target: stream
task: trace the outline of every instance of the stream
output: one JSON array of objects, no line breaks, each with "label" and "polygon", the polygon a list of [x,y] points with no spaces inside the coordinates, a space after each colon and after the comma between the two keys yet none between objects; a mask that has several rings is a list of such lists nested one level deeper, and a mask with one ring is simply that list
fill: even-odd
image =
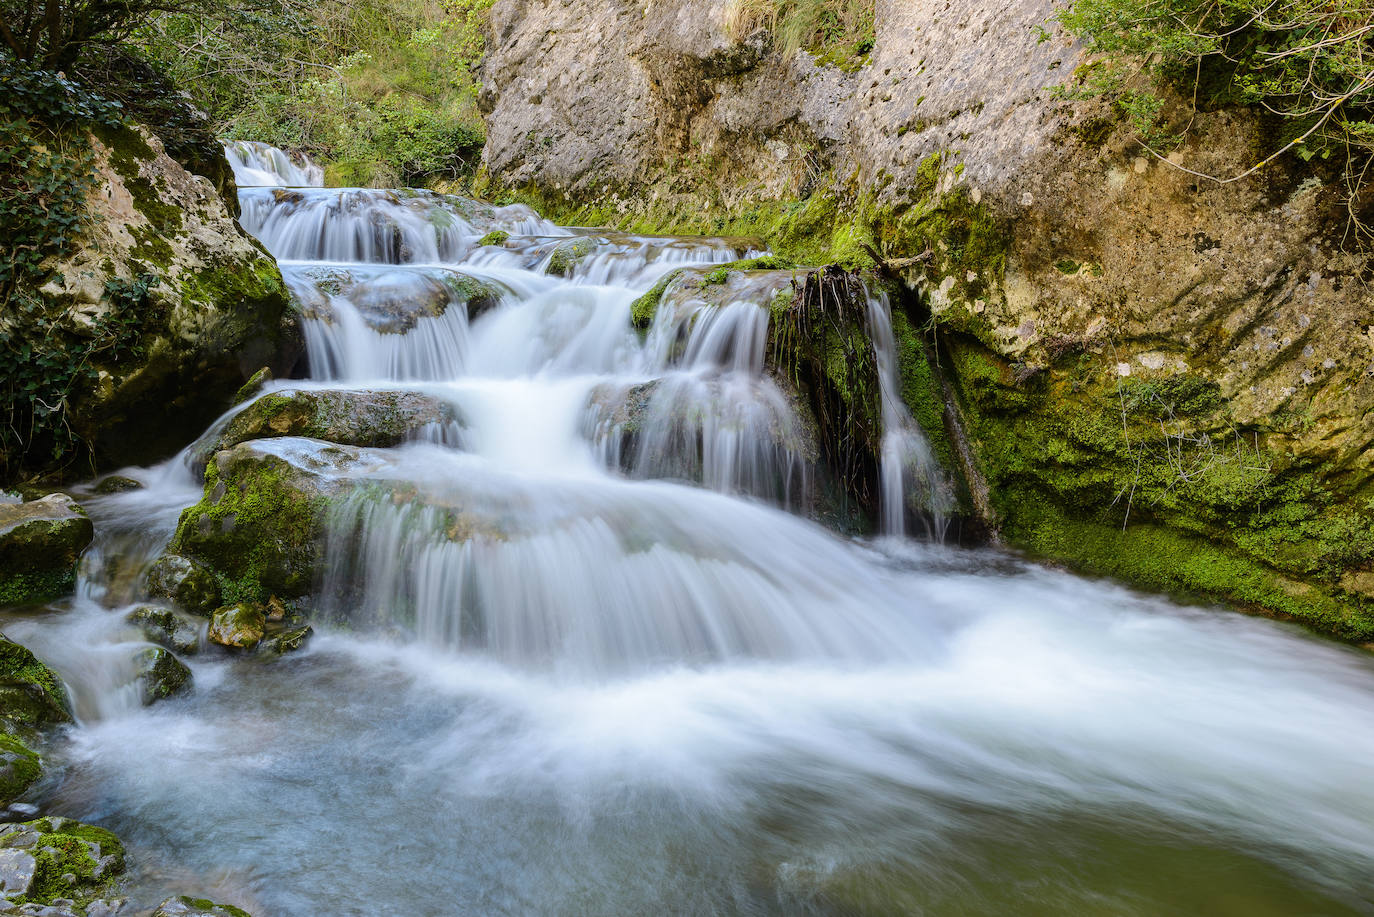
[{"label": "stream", "polygon": [[[116,831],[131,851],[129,895],[140,907],[191,889],[263,917],[374,915],[1262,915],[1374,914],[1374,659],[1280,623],[1171,602],[1050,569],[997,549],[962,549],[914,537],[901,507],[916,502],[937,531],[950,501],[920,430],[893,397],[884,401],[882,536],[847,538],[807,518],[815,474],[790,403],[763,365],[771,290],[719,307],[668,294],[645,335],[631,325],[631,303],[674,267],[719,265],[754,254],[727,240],[632,237],[557,227],[522,206],[470,210],[438,194],[316,187],[320,176],[264,146],[242,144],[229,151],[241,182],[242,224],[275,255],[303,311],[310,377],[267,388],[417,390],[452,404],[463,423],[426,429],[355,474],[414,484],[420,504],[358,499],[339,505],[313,606],[317,634],[304,651],[273,661],[206,651],[187,658],[196,688],[190,695],[141,707],[130,660],[143,638],[122,619],[143,597],[140,575],[168,543],[180,512],[202,496],[192,449],[158,467],[122,471],[144,486],[116,494],[78,493],[97,527],[75,594],[54,613],[9,614],[4,631],[50,663],[69,683],[80,720],[48,751],[59,770],[44,807]],[[426,506],[461,506],[475,529],[466,542],[436,536]],[[869,303],[886,392],[896,391],[885,301]],[[467,279],[499,291],[499,301],[472,318],[456,297]],[[560,245],[584,237],[595,243],[564,277],[548,273]],[[317,442],[269,440],[283,455],[319,455]],[[510,234],[501,246],[476,244],[493,225]]]}]

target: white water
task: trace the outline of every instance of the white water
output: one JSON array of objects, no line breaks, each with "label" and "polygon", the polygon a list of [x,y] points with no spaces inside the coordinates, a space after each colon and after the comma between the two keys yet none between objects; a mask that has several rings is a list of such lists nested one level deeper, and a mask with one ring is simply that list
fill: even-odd
[{"label": "white water", "polygon": [[258,186],[285,186],[318,187],[323,185],[323,169],[303,155],[292,156],[277,148],[261,142],[240,140],[224,142],[225,154],[233,171],[236,184],[242,188]]},{"label": "white water", "polygon": [[[354,220],[405,223],[408,199],[343,204],[352,191],[314,192],[317,210],[353,214],[337,226],[304,207],[277,218],[257,191],[245,191],[245,222],[261,228],[303,301],[317,310],[305,324],[320,385],[414,387],[453,400],[468,423],[461,450],[423,442],[374,453],[354,476],[415,487],[418,502],[359,496],[339,504],[315,607],[324,632],[304,653],[275,663],[196,656],[194,696],[139,709],[118,664],[138,642],[118,621],[138,595],[137,576],[200,490],[183,460],[135,472],[146,489],[88,500],[100,539],[78,595],[59,615],[10,619],[5,631],[52,661],[75,687],[82,724],[55,754],[69,769],[49,808],[114,827],[132,846],[137,900],[195,890],[266,915],[719,914],[1330,914],[1374,912],[1374,669],[1368,657],[1268,621],[1180,607],[985,551],[962,551],[893,538],[867,542],[843,539],[799,516],[809,460],[788,401],[762,370],[766,305],[665,306],[644,341],[629,326],[630,301],[648,285],[659,253],[693,249],[659,240],[611,241],[564,280],[538,274],[548,255],[547,227],[498,249],[469,243],[479,227],[430,226],[435,251],[461,263],[393,262],[398,249],[360,244]],[[503,301],[473,321],[430,280],[449,271],[501,284]],[[895,391],[890,346],[878,334],[885,396]],[[265,446],[282,455],[310,455],[310,443],[282,439]],[[890,476],[906,501],[924,482],[909,472]],[[888,430],[915,431],[904,410],[889,406]],[[723,244],[700,243],[702,263],[729,259]],[[912,468],[908,441],[892,450],[898,469]],[[347,249],[370,264],[322,261]],[[495,217],[528,227],[531,213]]]}]

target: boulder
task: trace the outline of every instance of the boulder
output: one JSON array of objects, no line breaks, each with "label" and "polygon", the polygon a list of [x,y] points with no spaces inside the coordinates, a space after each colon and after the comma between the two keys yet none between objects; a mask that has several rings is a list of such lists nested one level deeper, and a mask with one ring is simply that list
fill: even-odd
[{"label": "boulder", "polygon": [[249,440],[283,436],[307,437],[345,445],[376,447],[390,447],[407,440],[426,427],[456,428],[463,425],[458,412],[451,404],[433,396],[413,391],[385,391],[295,390],[277,392],[261,396],[231,418],[212,440],[197,445],[196,459],[203,464],[215,453]]},{"label": "boulder", "polygon": [[193,559],[175,554],[163,554],[150,568],[147,575],[147,587],[151,596],[168,598],[185,610],[193,614],[208,616],[220,603],[220,588],[215,576],[206,566]]},{"label": "boulder", "polygon": [[99,481],[94,488],[95,492],[104,495],[124,492],[143,488],[141,483],[131,478],[117,474],[107,476]]},{"label": "boulder", "polygon": [[313,628],[309,625],[285,628],[280,633],[266,637],[262,644],[261,649],[265,652],[277,655],[282,655],[300,650],[313,635]]},{"label": "boulder", "polygon": [[147,706],[155,702],[190,690],[192,681],[191,671],[167,649],[160,647],[147,647],[140,651],[135,664],[138,672],[137,679],[139,683],[142,703]]},{"label": "boulder", "polygon": [[85,512],[66,494],[52,494],[40,499],[22,503],[0,502],[0,606],[47,601],[70,592],[74,588],[77,558],[93,538],[93,527]]},{"label": "boulder", "polygon": [[169,898],[162,902],[150,917],[251,917],[248,913],[231,905],[218,904],[206,899],[182,895]]},{"label": "boulder", "polygon": [[0,735],[0,806],[7,806],[26,791],[42,775],[40,756],[26,745],[17,737],[9,735]]},{"label": "boulder", "polygon": [[140,629],[147,640],[169,650],[184,655],[192,655],[199,652],[204,621],[168,607],[153,605],[144,605],[136,608],[126,616],[126,621]]},{"label": "boulder", "polygon": [[553,248],[546,270],[549,274],[566,277],[570,275],[579,263],[588,255],[595,251],[602,243],[594,237],[580,236],[560,242]]},{"label": "boulder", "polygon": [[14,905],[50,905],[83,910],[111,891],[125,869],[125,854],[121,843],[112,833],[102,828],[59,817],[48,817],[21,823],[0,826],[0,892]]},{"label": "boulder", "polygon": [[70,700],[60,678],[23,646],[0,636],[0,716],[15,726],[29,728],[47,725],[68,723],[72,721]]},{"label": "boulder", "polygon": [[256,648],[265,635],[267,622],[263,607],[259,604],[243,602],[218,609],[213,615],[208,634],[209,642],[231,649],[248,650]]}]

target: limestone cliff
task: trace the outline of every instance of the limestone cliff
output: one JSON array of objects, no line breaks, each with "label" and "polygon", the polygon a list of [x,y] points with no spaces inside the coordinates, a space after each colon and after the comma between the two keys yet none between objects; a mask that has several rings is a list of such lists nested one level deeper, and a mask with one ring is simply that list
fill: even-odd
[{"label": "limestone cliff", "polygon": [[632,228],[764,235],[773,247],[800,258],[873,266],[866,245],[907,282],[910,316],[933,327],[930,344],[961,405],[979,470],[992,485],[994,522],[1013,545],[1157,588],[1216,598],[1302,620],[1352,640],[1374,640],[1374,314],[1368,290],[1369,256],[1347,234],[1339,194],[1323,174],[1294,161],[1224,185],[1195,175],[1230,176],[1253,164],[1265,140],[1261,125],[1245,110],[1200,113],[1166,162],[1144,151],[1107,102],[1071,101],[1054,87],[1074,85],[1091,65],[1080,48],[1053,28],[1049,0],[947,2],[878,0],[872,53],[841,66],[819,63],[804,51],[783,59],[765,32],[731,36],[725,0],[503,0],[492,9],[481,103],[488,117],[488,192],[527,196],[562,217]]}]

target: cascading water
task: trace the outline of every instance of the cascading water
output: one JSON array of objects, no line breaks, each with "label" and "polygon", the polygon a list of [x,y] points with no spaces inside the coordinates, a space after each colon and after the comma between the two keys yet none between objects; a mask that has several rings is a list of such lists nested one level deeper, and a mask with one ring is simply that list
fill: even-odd
[{"label": "cascading water", "polygon": [[224,142],[225,155],[230,164],[237,185],[244,188],[258,186],[318,187],[323,185],[324,170],[303,155],[292,156],[277,148],[261,142],[236,140]]},{"label": "cascading water", "polygon": [[[53,662],[75,688],[81,724],[53,754],[67,765],[49,808],[109,826],[125,837],[137,866],[130,891],[141,902],[192,886],[265,915],[722,914],[1370,914],[1374,860],[1374,667],[1367,656],[1272,622],[1174,605],[986,551],[961,551],[899,539],[844,540],[793,512],[815,457],[789,395],[767,374],[763,350],[773,286],[713,306],[674,280],[645,338],[631,328],[631,301],[670,268],[729,261],[745,252],[730,242],[571,235],[523,209],[487,208],[437,196],[351,190],[243,190],[244,221],[278,257],[304,312],[314,387],[417,389],[452,403],[465,423],[460,436],[426,436],[333,472],[361,483],[337,502],[314,608],[324,632],[304,654],[273,663],[208,655],[189,658],[198,685],[192,697],[139,708],[115,660],[138,641],[121,622],[145,568],[200,490],[189,457],[131,473],[145,488],[87,500],[99,534],[78,594],[56,618],[12,617],[5,630]],[[869,307],[884,396],[885,519],[894,534],[914,493],[938,516],[944,486],[900,400],[886,303]],[[592,247],[562,278],[540,273],[561,241],[587,237]],[[313,441],[282,438],[261,445],[285,457],[321,458]],[[501,247],[475,243],[494,228],[513,234]]]}]

